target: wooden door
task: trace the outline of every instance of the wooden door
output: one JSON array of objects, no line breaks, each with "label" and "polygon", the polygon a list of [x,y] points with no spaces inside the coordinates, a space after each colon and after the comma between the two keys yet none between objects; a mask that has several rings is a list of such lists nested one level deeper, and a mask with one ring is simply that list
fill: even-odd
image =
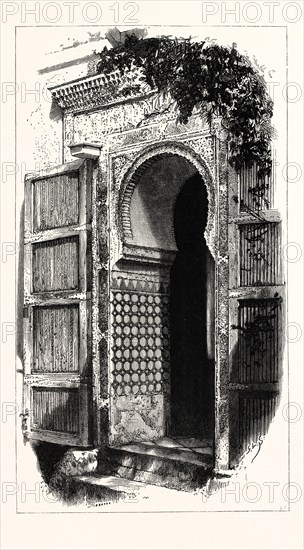
[{"label": "wooden door", "polygon": [[273,177],[268,177],[262,186],[258,179],[256,167],[245,169],[240,173],[235,190],[231,189],[229,228],[229,258],[230,286],[229,294],[230,326],[229,338],[230,358],[230,377],[229,381],[230,397],[230,465],[235,465],[251,446],[267,433],[279,403],[282,373],[284,302],[284,290],[281,255],[281,242],[282,224],[279,212],[272,208]]},{"label": "wooden door", "polygon": [[92,175],[91,161],[77,160],[53,169],[45,175],[25,178],[25,251],[24,345],[24,406],[29,412],[30,438],[69,445],[87,446],[90,440],[91,336],[91,184]]}]

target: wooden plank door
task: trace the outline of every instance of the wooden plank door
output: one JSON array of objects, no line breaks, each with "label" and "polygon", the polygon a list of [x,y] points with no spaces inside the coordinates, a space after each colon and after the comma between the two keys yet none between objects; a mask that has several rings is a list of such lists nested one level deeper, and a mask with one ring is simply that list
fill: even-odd
[{"label": "wooden plank door", "polygon": [[272,177],[267,178],[263,186],[258,180],[256,167],[241,171],[235,189],[231,189],[229,228],[229,257],[230,287],[229,296],[230,324],[229,340],[230,354],[230,378],[229,382],[230,396],[230,463],[233,467],[254,443],[266,434],[274,417],[280,396],[283,347],[284,293],[281,253],[281,240],[282,224],[279,212],[271,208],[272,204]]},{"label": "wooden plank door", "polygon": [[87,446],[90,441],[91,343],[91,185],[92,173],[91,160],[77,160],[53,169],[45,175],[25,178],[25,254],[24,345],[24,406],[29,412],[29,422],[30,438],[69,445]]}]

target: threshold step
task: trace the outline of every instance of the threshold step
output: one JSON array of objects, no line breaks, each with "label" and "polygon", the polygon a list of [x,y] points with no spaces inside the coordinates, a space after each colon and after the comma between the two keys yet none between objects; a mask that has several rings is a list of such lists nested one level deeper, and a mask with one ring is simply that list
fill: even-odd
[{"label": "threshold step", "polygon": [[89,475],[72,476],[68,478],[63,497],[65,502],[70,505],[85,503],[91,505],[102,504],[110,504],[120,502],[134,503],[156,497],[158,498],[179,496],[179,491],[169,489],[165,487],[161,487],[151,484],[131,480],[126,478],[113,475],[108,475],[93,474]]},{"label": "threshold step", "polygon": [[209,452],[207,448],[200,448],[200,452],[195,451],[197,447],[191,448],[162,446],[156,443],[148,444],[139,442],[125,445],[108,447],[99,457],[97,470],[99,475],[104,476],[112,476],[124,478],[134,482],[165,487],[172,489],[186,491],[191,491],[196,490],[204,486],[212,474],[214,461],[213,453]]},{"label": "threshold step", "polygon": [[132,494],[139,493],[142,489],[147,487],[147,484],[139,482],[132,481],[128,479],[117,476],[83,475],[81,476],[75,476],[75,480],[77,480],[83,483],[87,483],[96,486],[104,487],[110,489],[119,493]]},{"label": "threshold step", "polygon": [[144,443],[133,443],[119,446],[113,446],[110,448],[116,451],[120,451],[153,457],[190,464],[209,467],[212,463],[213,456],[209,451],[209,449],[203,449],[198,451],[195,449],[187,449],[183,447],[167,447],[156,445],[148,445]]}]

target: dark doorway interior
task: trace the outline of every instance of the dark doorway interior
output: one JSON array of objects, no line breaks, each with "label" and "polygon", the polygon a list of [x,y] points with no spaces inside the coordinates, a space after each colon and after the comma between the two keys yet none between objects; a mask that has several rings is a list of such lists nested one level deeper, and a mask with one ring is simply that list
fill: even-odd
[{"label": "dark doorway interior", "polygon": [[174,213],[174,231],[178,251],[171,269],[170,294],[171,383],[171,436],[205,437],[210,439],[213,433],[214,415],[214,359],[210,355],[207,342],[210,337],[207,321],[214,317],[207,311],[214,305],[214,299],[206,296],[212,287],[208,281],[213,275],[213,263],[204,236],[207,219],[208,202],[206,188],[198,172],[186,181],[177,198]]}]

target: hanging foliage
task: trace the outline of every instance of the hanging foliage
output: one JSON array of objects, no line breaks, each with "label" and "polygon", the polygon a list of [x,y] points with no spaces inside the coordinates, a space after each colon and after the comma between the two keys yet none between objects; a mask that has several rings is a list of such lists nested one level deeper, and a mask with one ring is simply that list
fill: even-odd
[{"label": "hanging foliage", "polygon": [[258,167],[258,175],[261,180],[271,172],[271,163],[270,143],[273,132],[271,121],[273,110],[273,104],[268,94],[265,81],[246,56],[239,54],[235,47],[231,48],[204,42],[194,42],[189,39],[174,39],[167,37],[138,39],[135,35],[127,35],[125,42],[112,49],[105,47],[101,53],[97,69],[98,73],[107,73],[117,70],[123,71],[141,68],[142,77],[146,84],[159,92],[168,93],[176,103],[178,108],[178,118],[180,123],[187,123],[194,110],[199,110],[210,124],[213,116],[221,116],[224,126],[228,133],[229,145],[229,161],[238,171],[244,166],[249,167],[256,163]]}]

